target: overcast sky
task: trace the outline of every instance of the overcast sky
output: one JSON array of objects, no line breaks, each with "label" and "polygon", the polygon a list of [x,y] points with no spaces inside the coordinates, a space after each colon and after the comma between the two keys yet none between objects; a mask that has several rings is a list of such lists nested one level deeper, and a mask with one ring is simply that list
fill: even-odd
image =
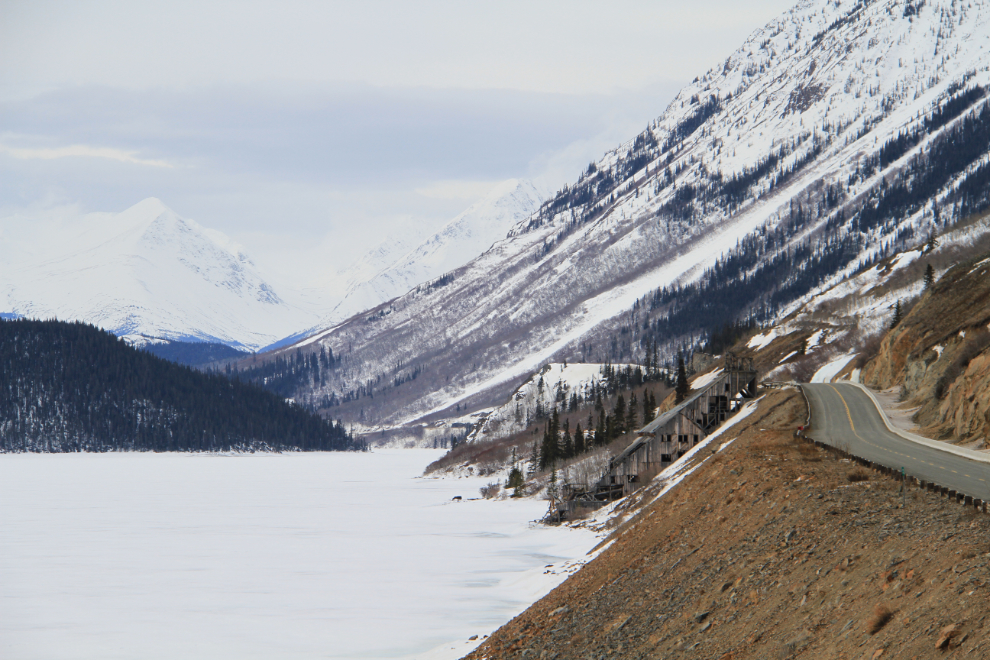
[{"label": "overcast sky", "polygon": [[119,211],[153,195],[173,209],[241,242],[263,267],[285,280],[307,278],[370,247],[398,225],[436,228],[505,178],[529,178],[551,190],[573,180],[589,161],[640,131],[659,114],[681,86],[728,56],[751,32],[791,6],[794,0],[654,0],[650,2],[434,2],[58,2],[0,2],[0,215],[41,214],[69,204],[81,211]]}]

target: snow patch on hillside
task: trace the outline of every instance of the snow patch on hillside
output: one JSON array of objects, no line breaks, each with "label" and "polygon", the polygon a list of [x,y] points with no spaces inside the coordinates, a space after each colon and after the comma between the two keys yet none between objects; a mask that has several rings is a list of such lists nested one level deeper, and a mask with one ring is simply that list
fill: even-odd
[{"label": "snow patch on hillside", "polygon": [[[507,403],[494,409],[471,436],[470,440],[491,440],[506,437],[525,430],[531,420],[549,413],[556,406],[565,410],[572,394],[582,398],[590,397],[593,385],[604,383],[603,364],[571,363],[552,363],[544,366],[514,392]],[[638,368],[638,365],[613,365],[616,369]]]}]

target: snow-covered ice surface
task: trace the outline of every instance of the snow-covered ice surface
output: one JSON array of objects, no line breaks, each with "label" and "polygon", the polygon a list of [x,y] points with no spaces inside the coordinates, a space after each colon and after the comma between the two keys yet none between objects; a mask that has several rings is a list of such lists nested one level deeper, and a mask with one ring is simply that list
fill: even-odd
[{"label": "snow-covered ice surface", "polygon": [[441,450],[396,450],[366,454],[302,454],[231,456],[135,454],[0,455],[0,521],[0,655],[4,658],[209,659],[459,657],[481,641],[466,642],[471,635],[484,636],[542,596],[579,566],[600,537],[590,530],[531,525],[546,512],[546,502],[537,500],[472,501],[485,479],[414,479]]}]

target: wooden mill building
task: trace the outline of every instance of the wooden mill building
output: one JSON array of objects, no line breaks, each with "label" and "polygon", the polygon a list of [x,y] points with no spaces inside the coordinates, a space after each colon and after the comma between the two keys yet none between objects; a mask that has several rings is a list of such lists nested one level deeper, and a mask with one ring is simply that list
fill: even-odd
[{"label": "wooden mill building", "polygon": [[757,373],[753,365],[753,359],[727,355],[723,369],[709,382],[693,392],[679,405],[658,417],[637,432],[637,439],[625,450],[610,461],[609,468],[596,488],[596,499],[615,499],[627,494],[636,488],[638,483],[646,481],[686,453],[710,434],[747,399],[755,397],[757,392]]}]

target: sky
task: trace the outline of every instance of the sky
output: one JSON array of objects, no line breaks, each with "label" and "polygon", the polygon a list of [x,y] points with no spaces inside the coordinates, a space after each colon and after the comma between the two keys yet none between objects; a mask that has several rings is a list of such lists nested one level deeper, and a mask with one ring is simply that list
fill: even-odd
[{"label": "sky", "polygon": [[231,236],[278,282],[323,282],[392,232],[429,232],[441,226],[506,178],[531,179],[548,192],[574,180],[587,164],[644,129],[684,84],[726,58],[750,33],[790,7],[794,0],[666,0],[615,2],[445,2],[430,0],[411,2],[16,2],[0,0],[0,217],[36,218],[55,212],[121,211],[147,197],[157,197],[178,213]]}]

